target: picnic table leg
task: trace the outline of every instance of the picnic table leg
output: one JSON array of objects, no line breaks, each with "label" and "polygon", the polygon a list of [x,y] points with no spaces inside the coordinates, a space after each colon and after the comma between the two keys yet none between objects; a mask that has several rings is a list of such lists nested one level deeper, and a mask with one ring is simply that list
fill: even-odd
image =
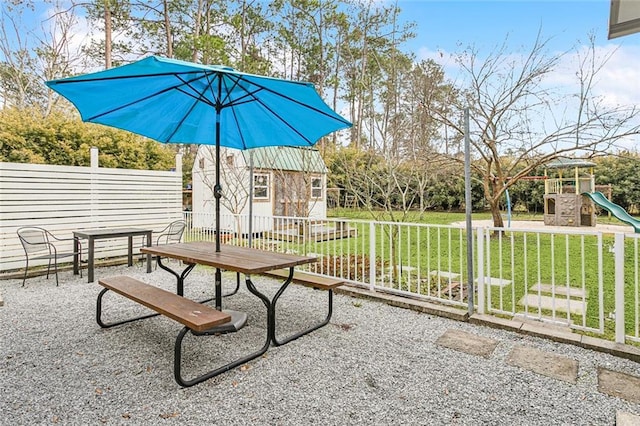
[{"label": "picnic table leg", "polygon": [[[157,261],[160,268],[165,270],[169,272],[176,277],[177,283],[177,287],[176,294],[181,295],[179,296],[184,296],[184,281],[191,271],[195,268],[196,264],[190,264],[179,274],[175,271],[162,263],[161,257],[157,257]],[[203,303],[210,300],[206,300],[199,303]]]},{"label": "picnic table leg", "polygon": [[222,283],[221,272],[220,268],[216,268],[215,277],[215,308],[220,311],[222,310]]},{"label": "picnic table leg", "polygon": [[[184,379],[181,374],[182,342],[189,329],[185,327],[180,331],[176,339],[174,350],[174,377],[177,383],[184,387],[189,387],[237,367],[263,355],[269,348],[271,341],[271,326],[270,312],[271,303],[267,297],[256,289],[249,276],[247,276],[246,283],[248,290],[253,294],[260,298],[267,309],[267,329],[265,342],[259,350],[206,373],[190,380]],[[204,332],[200,333],[191,331],[193,335],[198,336],[208,335],[210,333]]]},{"label": "picnic table leg", "polygon": [[[268,333],[264,344],[258,351],[243,357],[189,380],[183,378],[181,372],[182,344],[184,337],[190,329],[188,327],[184,327],[179,333],[176,339],[174,350],[174,378],[179,385],[185,387],[189,387],[202,382],[232,369],[248,362],[263,355],[266,352],[270,345],[270,341]],[[191,332],[197,336],[201,334],[199,333]]]},{"label": "picnic table leg", "polygon": [[288,277],[276,293],[271,303],[271,307],[272,329],[272,341],[275,346],[280,346],[298,338],[322,327],[329,323],[332,315],[333,295],[333,290],[328,288],[328,311],[325,319],[318,323],[317,323],[306,329],[280,340],[276,337],[276,305],[278,300],[282,295],[292,280],[294,271],[293,267],[291,266]]},{"label": "picnic table leg", "polygon": [[105,323],[102,319],[102,299],[105,293],[110,290],[107,288],[102,289],[97,298],[96,307],[96,320],[98,324],[101,328],[108,328],[123,324],[128,323],[139,320],[154,317],[160,315],[159,313],[156,313],[138,317],[111,323]]},{"label": "picnic table leg", "polygon": [[236,286],[234,290],[229,293],[225,294],[222,294],[222,297],[228,297],[234,295],[239,291],[240,285],[240,273],[238,272],[236,272]]}]

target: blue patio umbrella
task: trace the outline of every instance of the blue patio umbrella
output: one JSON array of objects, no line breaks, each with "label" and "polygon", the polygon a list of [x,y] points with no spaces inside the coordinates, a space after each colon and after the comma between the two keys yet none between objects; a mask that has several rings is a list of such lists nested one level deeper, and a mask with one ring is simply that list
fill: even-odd
[{"label": "blue patio umbrella", "polygon": [[152,56],[133,63],[99,72],[50,81],[45,84],[73,103],[80,113],[83,121],[103,124],[133,132],[164,143],[207,144],[216,146],[215,189],[216,251],[220,251],[220,200],[222,193],[220,182],[220,146],[247,149],[268,146],[313,146],[321,137],[338,130],[351,127],[351,123],[332,110],[322,99],[311,83],[273,78],[240,72],[228,67],[198,64]]},{"label": "blue patio umbrella", "polygon": [[321,137],[338,130],[351,127],[351,123],[332,110],[321,98],[311,83],[273,78],[240,72],[228,67],[199,64],[152,56],[133,63],[99,72],[45,82],[48,86],[72,102],[80,113],[83,121],[103,124],[133,132],[164,143],[207,144],[216,146],[216,170],[214,194],[216,201],[216,251],[220,251],[220,234],[219,229],[221,188],[220,183],[220,146],[247,149],[268,146],[313,146]]}]

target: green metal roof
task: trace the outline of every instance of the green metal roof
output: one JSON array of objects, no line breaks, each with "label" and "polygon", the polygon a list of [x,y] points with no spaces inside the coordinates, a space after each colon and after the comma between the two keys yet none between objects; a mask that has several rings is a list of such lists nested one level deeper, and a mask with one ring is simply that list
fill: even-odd
[{"label": "green metal roof", "polygon": [[310,148],[305,148],[274,146],[241,151],[247,164],[250,164],[250,153],[253,153],[253,164],[255,169],[269,169],[318,173],[327,173],[327,168],[320,154],[317,150]]},{"label": "green metal roof", "polygon": [[550,162],[545,165],[546,168],[553,168],[560,169],[558,168],[589,167],[593,167],[597,165],[592,162],[583,159],[563,158],[558,158],[555,160]]}]

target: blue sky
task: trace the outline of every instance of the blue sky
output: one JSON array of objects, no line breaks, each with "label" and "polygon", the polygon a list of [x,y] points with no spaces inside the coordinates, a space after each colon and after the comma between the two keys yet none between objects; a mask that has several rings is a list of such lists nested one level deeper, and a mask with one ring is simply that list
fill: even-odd
[{"label": "blue sky", "polygon": [[[584,40],[590,32],[595,32],[597,44],[606,44],[609,18],[610,0],[559,1],[543,0],[535,1],[507,0],[437,0],[399,0],[398,5],[403,11],[403,18],[417,22],[417,38],[409,44],[410,48],[449,51],[456,50],[457,43],[467,44],[494,45],[501,43],[508,36],[510,45],[530,45],[540,29],[544,37],[552,37],[554,46],[561,50],[569,49],[579,39]],[[616,39],[615,44],[638,43],[640,39],[637,34]]]},{"label": "blue sky", "polygon": [[[598,43],[606,43],[610,4],[610,0],[430,0],[397,0],[399,6],[402,10],[402,19],[415,21],[417,25],[417,38],[408,45],[412,48],[425,48],[449,51],[455,50],[457,43],[498,43],[508,35],[510,40],[516,43],[530,43],[540,28],[546,37],[553,37],[559,48],[568,48],[578,39],[584,39],[589,32],[595,31]],[[616,39],[616,44],[640,44],[640,35],[636,34]],[[40,13],[45,3],[35,1]],[[395,2],[396,0],[378,0],[382,2]],[[34,20],[32,15],[25,19]]]},{"label": "blue sky", "polygon": [[[416,38],[403,47],[414,53],[418,59],[434,59],[444,67],[450,79],[457,80],[455,64],[450,55],[473,43],[483,53],[487,53],[507,40],[510,53],[525,53],[534,43],[537,33],[541,31],[543,39],[551,38],[550,48],[562,52],[572,49],[579,41],[585,43],[590,32],[595,34],[595,42],[603,56],[611,55],[598,86],[600,93],[610,99],[612,103],[640,105],[640,34],[634,34],[607,41],[610,6],[610,0],[397,0],[402,11],[401,19],[416,22]],[[571,70],[569,56],[563,75],[558,74],[556,81],[566,80],[576,69]],[[31,14],[22,18],[33,22],[33,29],[37,30],[42,15],[36,18]],[[81,40],[86,34],[87,28],[81,25],[76,39]],[[373,0],[382,3],[390,3],[396,0]],[[42,7],[45,3],[35,2]]]},{"label": "blue sky", "polygon": [[[530,45],[540,29],[544,37],[553,37],[553,46],[560,50],[567,50],[580,39],[584,40],[588,33],[595,31],[597,44],[612,43],[616,45],[640,45],[640,34],[627,36],[607,42],[607,30],[609,18],[610,0],[435,0],[397,0],[398,5],[402,10],[402,19],[417,22],[417,37],[405,46],[413,52],[437,51],[454,52],[459,42],[465,46],[470,43],[475,43],[481,46],[493,46],[502,42],[508,35],[510,46]],[[38,21],[43,18],[45,3],[36,1],[37,12],[23,18],[28,21]],[[373,0],[383,2],[392,3],[396,0]],[[37,22],[33,22],[34,30],[41,25]]]}]

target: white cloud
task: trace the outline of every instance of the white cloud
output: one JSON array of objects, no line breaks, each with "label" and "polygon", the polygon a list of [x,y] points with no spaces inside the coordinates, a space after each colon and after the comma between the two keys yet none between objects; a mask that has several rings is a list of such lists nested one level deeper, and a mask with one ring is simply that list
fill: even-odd
[{"label": "white cloud", "polygon": [[[607,61],[598,74],[595,83],[593,94],[602,97],[606,104],[610,106],[631,105],[640,105],[640,45],[619,45],[611,43],[596,47],[597,62],[609,57]],[[579,53],[571,53],[565,55],[554,71],[545,80],[545,84],[560,91],[577,93],[579,89],[576,73],[579,67],[580,58],[579,54],[583,57],[587,54],[585,46]],[[432,60],[442,66],[449,79],[459,81],[463,78],[460,74],[460,68],[456,62],[454,53],[441,50],[434,50],[422,46],[417,52],[417,60]]]},{"label": "white cloud", "polygon": [[83,14],[83,10],[77,7],[72,7],[68,2],[61,2],[53,5],[49,5],[39,13],[34,22],[38,27],[36,36],[50,46],[51,46],[66,53],[67,61],[72,67],[68,70],[71,74],[75,74],[87,71],[86,64],[86,58],[81,49],[90,43],[92,38],[97,37],[91,35],[89,24]]},{"label": "white cloud", "polygon": [[432,50],[426,47],[421,47],[417,52],[417,61],[428,60],[432,60],[437,64],[441,66],[445,73],[445,78],[455,84],[466,77],[461,73],[461,69],[456,60],[455,54],[444,50]]},{"label": "white cloud", "polygon": [[[614,51],[611,57],[603,69],[597,87],[596,93],[605,97],[608,104],[615,105],[640,105],[640,46],[621,46]],[[613,50],[609,45],[603,48]]]}]

